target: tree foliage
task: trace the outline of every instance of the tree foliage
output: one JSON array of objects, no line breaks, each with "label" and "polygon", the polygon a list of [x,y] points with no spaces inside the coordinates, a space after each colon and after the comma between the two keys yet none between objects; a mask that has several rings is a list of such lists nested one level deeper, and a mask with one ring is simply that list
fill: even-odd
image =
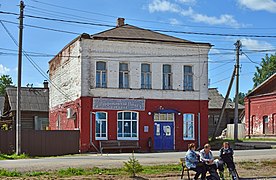
[{"label": "tree foliage", "polygon": [[5,95],[5,91],[6,87],[11,85],[13,82],[12,83],[12,78],[8,75],[2,75],[0,78],[0,94],[1,96]]},{"label": "tree foliage", "polygon": [[133,152],[132,154],[132,158],[131,156],[127,162],[124,162],[124,170],[132,176],[130,177],[135,177],[137,173],[141,172],[143,171],[143,167],[142,166],[136,158],[135,157]]},{"label": "tree foliage", "polygon": [[[239,92],[238,97],[238,103],[244,105],[244,99],[246,95],[245,93],[241,92]],[[233,102],[235,102],[235,96],[233,99]]]},{"label": "tree foliage", "polygon": [[254,88],[261,84],[263,82],[276,72],[276,53],[273,55],[268,56],[268,53],[263,59],[262,57],[262,61],[259,68],[257,65],[256,70],[256,71],[253,78],[254,86]]}]

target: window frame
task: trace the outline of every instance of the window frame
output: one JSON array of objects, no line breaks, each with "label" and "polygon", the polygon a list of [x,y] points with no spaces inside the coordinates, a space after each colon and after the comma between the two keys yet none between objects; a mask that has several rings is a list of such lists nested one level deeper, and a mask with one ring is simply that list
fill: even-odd
[{"label": "window frame", "polygon": [[[95,140],[108,140],[108,113],[103,111],[97,111],[99,112],[95,112]],[[100,132],[99,132],[101,136],[101,137],[97,137],[97,122],[96,124],[97,120],[97,113],[105,113],[106,115],[106,120],[105,118],[106,124],[106,129],[105,127],[106,131],[106,137],[102,137],[102,130],[102,126],[100,126]],[[104,121],[104,119],[100,119],[100,122]]]},{"label": "window frame", "polygon": [[[194,91],[194,79],[193,76],[194,78],[193,67],[192,65],[184,65],[183,68],[183,91]],[[190,77],[192,82],[192,85],[190,86],[186,85],[188,86],[185,85],[190,83],[185,83],[185,81],[186,77]],[[189,72],[185,73],[185,67],[189,67],[191,68],[191,72]]]},{"label": "window frame", "polygon": [[[173,80],[172,65],[170,64],[163,64],[162,69],[162,75],[163,79],[162,80],[163,86],[163,90],[172,90],[173,88]],[[164,67],[166,66],[170,66],[170,71],[169,73],[165,73],[164,71]],[[164,86],[166,85],[165,80],[166,79],[168,79],[168,86]]]},{"label": "window frame", "polygon": [[[120,62],[119,65],[119,88],[122,89],[129,89],[130,87],[130,81],[129,77],[130,79],[129,72],[130,72],[129,69],[129,63],[125,62]],[[127,64],[127,70],[120,70],[120,65],[123,64]],[[121,84],[120,81],[120,76],[122,72],[122,82]],[[127,84],[127,87],[125,86],[126,78],[125,78],[127,75],[127,82],[128,80]],[[122,87],[121,85],[122,84]]]},{"label": "window frame", "polygon": [[[107,62],[103,61],[96,61],[96,73],[95,80],[96,86],[94,87],[99,88],[107,88]],[[99,63],[105,63],[105,70],[98,70],[97,68],[97,64]],[[100,75],[100,84],[98,87],[97,79],[97,75],[99,71]],[[103,75],[105,72],[105,78],[106,82],[104,86],[103,83],[104,85],[103,80]]]},{"label": "window frame", "polygon": [[[184,113],[183,116],[183,140],[195,140],[195,115],[192,113]],[[193,130],[192,137],[185,137],[186,125],[186,121],[188,121],[189,124],[189,122],[192,123],[193,127]],[[185,115],[192,115],[192,120],[186,120],[185,119]],[[188,134],[189,136],[189,131]]]},{"label": "window frame", "polygon": [[[118,111],[117,114],[117,140],[139,140],[139,112],[133,111]],[[132,113],[136,113],[137,117],[136,123],[137,137],[124,137],[119,137],[119,121],[121,121],[123,123],[125,121],[130,121],[131,123],[130,127],[131,126],[132,127],[132,121],[133,123],[132,117]],[[130,112],[131,114],[131,120],[127,120],[129,119],[125,120],[123,117],[123,114],[126,112]],[[119,113],[122,113],[122,120],[120,120],[119,119]],[[122,135],[124,135],[124,128],[122,128]],[[130,131],[131,136],[132,136],[132,128],[131,129],[131,133]]]},{"label": "window frame", "polygon": [[[151,67],[152,68],[150,63],[142,63],[141,66],[141,89],[152,89],[152,71]],[[146,72],[142,71],[142,66],[144,65],[149,65],[149,71]],[[149,76],[149,82],[147,82],[148,77],[147,79],[147,77]],[[142,83],[144,80],[144,84]]]}]

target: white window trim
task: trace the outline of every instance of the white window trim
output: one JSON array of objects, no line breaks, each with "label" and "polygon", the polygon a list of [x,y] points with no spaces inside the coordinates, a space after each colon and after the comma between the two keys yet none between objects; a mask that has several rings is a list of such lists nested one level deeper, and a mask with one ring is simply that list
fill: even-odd
[{"label": "white window trim", "polygon": [[[108,62],[104,61],[99,60],[101,61],[96,61],[95,66],[95,88],[107,88],[108,84],[108,74],[107,73],[108,71],[107,67],[108,69],[107,64],[107,63]],[[106,63],[106,69],[104,70],[97,70],[97,62],[102,62]],[[96,76],[97,78],[97,72],[100,71],[101,73],[100,78],[101,86],[99,87],[97,87],[97,81]],[[102,73],[105,72],[106,74],[106,87],[103,87],[102,84],[103,84],[102,81]]]},{"label": "white window trim", "polygon": [[[195,81],[194,76],[194,66],[192,65],[184,65],[183,67],[183,91],[195,91],[195,84],[194,79]],[[191,73],[192,79],[192,90],[187,90],[184,88],[185,86],[185,79],[184,81],[185,74],[184,67],[186,66],[190,66],[192,69],[192,75]]]},{"label": "white window trim", "polygon": [[[95,112],[95,140],[108,140],[108,113],[107,112],[99,111],[97,112]],[[96,120],[97,122],[96,117],[96,113],[105,113],[106,115],[106,137],[96,137],[96,132],[97,134],[96,129]]]},{"label": "white window trim", "polygon": [[[117,114],[117,140],[139,140],[139,112],[133,111],[118,111]],[[133,112],[137,113],[137,137],[118,137],[118,115],[119,113],[123,113],[124,112],[129,112],[133,113]]]},{"label": "white window trim", "polygon": [[[173,113],[157,113],[155,114],[159,114],[159,116],[158,120],[155,120],[154,118],[154,122],[174,122],[175,120],[175,114]],[[168,119],[164,120],[160,120],[160,114],[173,114],[173,119],[171,120]]]},{"label": "white window trim", "polygon": [[[192,113],[184,113],[183,116],[183,130],[182,137],[183,135],[183,140],[195,140],[195,115]],[[185,116],[184,115],[187,114],[191,114],[193,117],[193,138],[188,138],[184,137],[184,127],[185,125],[184,120],[185,122],[184,118]]]}]

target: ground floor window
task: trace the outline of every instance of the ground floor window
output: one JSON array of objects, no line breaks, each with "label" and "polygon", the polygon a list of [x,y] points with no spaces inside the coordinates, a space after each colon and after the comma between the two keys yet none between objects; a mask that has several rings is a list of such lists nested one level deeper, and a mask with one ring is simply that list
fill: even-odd
[{"label": "ground floor window", "polygon": [[183,139],[186,140],[193,140],[195,139],[194,135],[195,137],[194,130],[194,114],[183,114]]},{"label": "ground floor window", "polygon": [[96,140],[102,140],[100,139],[104,140],[107,139],[107,113],[105,112],[96,112]]},{"label": "ground floor window", "polygon": [[118,118],[117,122],[118,122],[117,126],[118,128],[117,133],[118,139],[122,139],[137,140],[138,138],[138,113],[136,112],[118,112]]}]

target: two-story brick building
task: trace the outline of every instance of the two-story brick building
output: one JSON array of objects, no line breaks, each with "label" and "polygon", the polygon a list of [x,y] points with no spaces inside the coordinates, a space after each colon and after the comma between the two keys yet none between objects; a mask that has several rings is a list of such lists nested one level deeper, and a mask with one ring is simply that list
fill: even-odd
[{"label": "two-story brick building", "polygon": [[99,147],[99,141],[118,140],[138,140],[141,151],[149,151],[149,139],[152,139],[152,147],[154,151],[167,150],[182,150],[187,149],[187,144],[193,142],[201,145],[208,141],[208,53],[211,47],[210,43],[197,43],[162,34],[148,30],[125,24],[123,18],[119,18],[115,28],[92,35],[82,34],[67,45],[49,62],[50,70],[50,79],[55,86],[50,85],[50,129],[80,129],[80,151],[96,151]]}]

